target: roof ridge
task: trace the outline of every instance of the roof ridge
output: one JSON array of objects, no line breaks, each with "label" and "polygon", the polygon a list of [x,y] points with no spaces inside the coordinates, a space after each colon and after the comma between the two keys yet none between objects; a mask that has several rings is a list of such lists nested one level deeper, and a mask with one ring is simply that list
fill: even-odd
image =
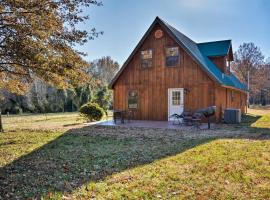
[{"label": "roof ridge", "polygon": [[178,29],[171,25],[169,23],[162,19],[158,17],[157,18],[168,26],[169,26],[174,29],[174,30],[178,32],[187,39],[194,43],[194,44],[198,44],[197,43],[187,36],[178,30]]},{"label": "roof ridge", "polygon": [[206,42],[201,42],[197,43],[198,45],[203,44],[213,43],[220,42],[231,41],[229,42],[233,41],[231,39],[227,39],[225,40],[219,40]]}]

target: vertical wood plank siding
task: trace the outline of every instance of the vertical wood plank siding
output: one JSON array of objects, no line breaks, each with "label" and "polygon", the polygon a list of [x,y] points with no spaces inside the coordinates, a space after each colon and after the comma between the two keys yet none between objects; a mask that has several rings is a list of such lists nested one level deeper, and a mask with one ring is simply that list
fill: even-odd
[{"label": "vertical wood plank siding", "polygon": [[218,56],[216,57],[210,57],[210,60],[218,67],[219,67],[220,70],[224,73],[226,73],[226,56]]},{"label": "vertical wood plank siding", "polygon": [[[139,99],[139,103],[137,111],[135,113],[134,119],[147,120],[167,120],[168,112],[168,88],[184,88],[188,91],[184,96],[184,110],[192,111],[209,106],[216,105],[218,109],[216,119],[220,120],[220,109],[228,107],[233,107],[240,108],[240,92],[235,92],[235,102],[229,103],[231,104],[225,102],[230,102],[228,95],[227,89],[217,85],[202,69],[191,57],[187,52],[186,52],[163,30],[164,36],[158,40],[154,36],[154,32],[158,29],[162,29],[158,24],[148,36],[121,74],[115,83],[113,87],[114,100],[113,105],[114,109],[127,110],[128,108],[128,91],[133,90],[138,91]],[[179,63],[174,67],[166,67],[165,62],[165,48],[173,46],[178,46],[180,55]],[[141,61],[140,52],[147,49],[153,49],[153,67],[146,69],[141,69]],[[242,92],[243,98],[246,98],[246,94]]]}]

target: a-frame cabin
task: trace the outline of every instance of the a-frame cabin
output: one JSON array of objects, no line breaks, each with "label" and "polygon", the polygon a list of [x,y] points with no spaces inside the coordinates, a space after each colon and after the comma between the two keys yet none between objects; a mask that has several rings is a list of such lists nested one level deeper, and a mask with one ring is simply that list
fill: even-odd
[{"label": "a-frame cabin", "polygon": [[247,95],[246,86],[239,81],[230,70],[230,62],[233,61],[233,56],[231,40],[227,40],[202,43],[196,43],[167,23],[157,17],[122,67],[110,84],[110,88],[113,89],[113,108],[117,110],[126,110],[131,109],[135,111],[133,118],[140,120],[168,120],[170,115],[174,113],[180,113],[185,110],[193,112],[199,109],[211,106],[217,106],[217,111],[215,117],[217,121],[221,120],[224,109],[229,108],[238,108],[244,113],[246,109]]}]

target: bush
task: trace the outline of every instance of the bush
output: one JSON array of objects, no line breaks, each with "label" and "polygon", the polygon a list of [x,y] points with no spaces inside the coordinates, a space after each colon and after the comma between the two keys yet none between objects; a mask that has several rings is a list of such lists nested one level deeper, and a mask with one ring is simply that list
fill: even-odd
[{"label": "bush", "polygon": [[93,121],[97,121],[101,120],[104,114],[104,112],[102,108],[96,103],[88,103],[81,106],[81,108],[79,110],[80,113],[86,118],[90,121],[92,122]]}]

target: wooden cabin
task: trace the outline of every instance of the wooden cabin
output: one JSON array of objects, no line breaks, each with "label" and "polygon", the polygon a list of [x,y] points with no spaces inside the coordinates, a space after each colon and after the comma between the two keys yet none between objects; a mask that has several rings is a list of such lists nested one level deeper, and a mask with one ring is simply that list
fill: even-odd
[{"label": "wooden cabin", "polygon": [[133,118],[139,120],[169,120],[169,116],[175,113],[181,114],[184,111],[196,112],[196,110],[210,106],[216,106],[217,110],[214,118],[218,121],[222,119],[222,114],[226,108],[234,108],[241,109],[242,113],[246,112],[247,93],[246,86],[240,82],[236,76],[230,71],[230,62],[233,61],[233,54],[231,40],[197,43],[192,40],[164,21],[157,17],[110,84],[110,88],[113,89],[113,108],[116,110],[133,110],[134,115]]}]

